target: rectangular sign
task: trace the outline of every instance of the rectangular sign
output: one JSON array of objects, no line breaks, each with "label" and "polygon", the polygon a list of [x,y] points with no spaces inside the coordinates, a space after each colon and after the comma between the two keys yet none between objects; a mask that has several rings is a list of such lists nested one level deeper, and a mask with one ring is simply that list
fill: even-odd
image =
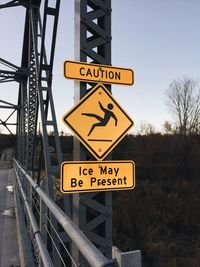
[{"label": "rectangular sign", "polygon": [[135,186],[135,165],[133,161],[127,161],[105,161],[101,162],[95,161],[81,161],[77,162],[75,161],[67,162],[63,162],[61,166],[61,171],[60,188],[61,192],[66,193],[77,193],[99,191],[127,190],[132,190]]},{"label": "rectangular sign", "polygon": [[64,64],[64,76],[69,79],[73,79],[87,82],[98,82],[112,84],[133,85],[134,81],[134,73],[132,69],[115,67],[104,65],[88,63],[71,61],[65,61]]}]

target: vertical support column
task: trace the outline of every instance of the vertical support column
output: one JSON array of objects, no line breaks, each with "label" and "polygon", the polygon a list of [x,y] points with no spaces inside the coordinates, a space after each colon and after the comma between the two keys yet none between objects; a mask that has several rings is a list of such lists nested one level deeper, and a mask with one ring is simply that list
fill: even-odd
[{"label": "vertical support column", "polygon": [[[28,171],[37,174],[37,183],[42,182],[41,172],[46,174],[47,181],[46,191],[53,200],[55,193],[54,182],[59,176],[60,165],[62,161],[62,154],[60,141],[59,137],[53,98],[52,91],[52,76],[57,30],[60,5],[60,0],[33,0],[27,2],[27,9],[25,22],[24,39],[22,55],[22,67],[28,69],[29,77],[26,89],[26,104],[20,99],[22,107],[20,111],[20,118],[19,127],[25,119],[24,127],[18,131],[22,141],[22,152],[25,147],[25,157],[21,156]],[[43,213],[46,209],[41,202],[40,225],[44,240],[47,244],[46,230],[44,228],[44,223],[48,226],[59,253],[61,253],[61,244],[53,230],[46,222],[46,218]],[[39,119],[41,120],[43,149],[40,156],[37,155],[36,133]],[[58,267],[62,265],[57,250],[51,243],[50,247],[52,254],[54,265]],[[66,196],[62,206],[64,211],[70,218],[71,210],[69,196]],[[52,224],[57,231],[59,231],[58,224],[53,216],[48,214]],[[68,242],[68,236],[61,230],[62,237],[64,242]],[[55,147],[54,158],[50,153],[50,145]],[[46,166],[42,166],[39,161],[42,157]],[[25,92],[21,88],[20,96],[25,95]],[[23,130],[24,128],[26,135],[23,139]],[[49,136],[51,130],[55,135]],[[48,45],[46,50],[47,43]]]},{"label": "vertical support column", "polygon": [[29,88],[28,111],[28,124],[27,147],[27,170],[33,170],[34,166],[33,165],[34,159],[35,145],[35,141],[37,122],[37,108],[38,110],[37,100],[38,66],[38,56],[37,39],[34,37],[37,36],[37,30],[39,11],[39,6],[34,7],[30,6],[29,23],[29,57],[28,61],[29,75],[29,84],[28,88]]},{"label": "vertical support column", "polygon": [[[77,61],[111,65],[111,0],[103,0],[99,1],[93,0],[75,0],[75,59]],[[74,194],[73,198],[73,220],[79,227],[100,250],[109,258],[111,258],[112,252],[112,193],[108,192],[102,192],[98,193],[93,193]],[[75,137],[74,144],[74,151],[73,156],[74,160],[79,160],[79,161],[92,159],[92,157]],[[76,82],[75,83],[75,102],[80,100],[94,84],[90,83]],[[75,248],[73,248],[73,254],[78,264],[86,266],[86,263],[80,258]],[[110,90],[111,90],[110,84],[105,86]]]},{"label": "vertical support column", "polygon": [[27,131],[27,89],[26,82],[21,82],[20,85],[19,89],[18,104],[19,107],[17,115],[17,158],[19,162],[23,165],[27,164],[26,163],[26,151]]},{"label": "vertical support column", "polygon": [[[24,81],[20,82],[19,90],[18,103],[19,107],[18,114],[17,136],[18,147],[17,150],[17,158],[20,163],[24,166],[28,165],[27,164],[27,144],[28,122],[28,104],[27,79]],[[26,69],[27,71],[28,77],[29,75],[28,67],[28,63],[29,31],[29,10],[27,7],[24,26],[24,32],[23,47],[22,51],[21,68]]]}]

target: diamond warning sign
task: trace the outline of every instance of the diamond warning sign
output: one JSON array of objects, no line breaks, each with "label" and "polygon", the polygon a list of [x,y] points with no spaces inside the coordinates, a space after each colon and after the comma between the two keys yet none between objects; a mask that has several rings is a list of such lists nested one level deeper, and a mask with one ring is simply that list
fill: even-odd
[{"label": "diamond warning sign", "polygon": [[64,115],[63,120],[66,125],[72,130],[77,137],[86,147],[93,155],[96,159],[103,160],[119,142],[126,134],[129,129],[133,126],[133,121],[126,113],[113,97],[103,84],[98,84],[84,97],[67,113]]}]

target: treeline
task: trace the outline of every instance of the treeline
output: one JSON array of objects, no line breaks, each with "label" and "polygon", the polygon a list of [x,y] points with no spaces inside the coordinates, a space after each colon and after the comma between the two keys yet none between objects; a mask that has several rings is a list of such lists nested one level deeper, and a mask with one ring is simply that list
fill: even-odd
[{"label": "treeline", "polygon": [[120,143],[115,149],[113,155],[113,159],[130,159],[136,162],[136,170],[138,179],[160,179],[158,180],[166,179],[199,178],[200,168],[200,135],[180,136],[182,135],[169,135],[154,134],[146,136],[139,136],[127,135]]},{"label": "treeline", "polygon": [[[189,178],[187,179],[199,178],[200,168],[200,135],[195,135],[183,136],[175,134],[173,135],[150,134],[148,135],[127,135],[115,148],[112,153],[112,158],[116,160],[130,159],[136,162],[136,174],[138,179],[166,179]],[[68,154],[70,158],[72,158],[73,146],[73,136],[60,136],[61,145],[63,154]],[[0,134],[0,152],[9,147],[16,147],[16,136]],[[49,140],[50,146],[54,147],[54,138],[50,136]]]},{"label": "treeline", "polygon": [[116,148],[113,154],[113,159],[130,159],[135,161],[136,165],[136,186],[134,190],[130,191],[121,191],[113,193],[113,241],[121,250],[126,251],[140,249],[142,252],[143,267],[198,267],[200,260],[200,252],[199,248],[200,240],[200,216],[199,211],[200,195],[199,191],[200,185],[200,135],[191,136],[169,135],[163,135],[155,134],[147,136],[127,136]]},{"label": "treeline", "polygon": [[16,136],[12,135],[0,134],[0,153],[5,149],[11,147],[16,147]]}]

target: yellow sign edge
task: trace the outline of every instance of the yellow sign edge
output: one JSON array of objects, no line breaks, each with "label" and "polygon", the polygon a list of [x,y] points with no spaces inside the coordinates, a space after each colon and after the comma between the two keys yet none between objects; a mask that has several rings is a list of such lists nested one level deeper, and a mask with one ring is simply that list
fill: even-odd
[{"label": "yellow sign edge", "polygon": [[115,161],[110,160],[108,161],[102,161],[101,164],[111,163],[115,164],[120,163],[128,163],[133,165],[133,186],[131,187],[122,188],[104,189],[83,190],[71,191],[64,191],[63,188],[63,166],[66,164],[98,164],[101,162],[97,161],[63,161],[60,167],[60,191],[64,194],[72,194],[89,192],[106,191],[115,191],[130,190],[134,189],[136,186],[135,169],[135,162],[131,160],[113,160]]},{"label": "yellow sign edge", "polygon": [[[83,145],[83,146],[87,148],[90,152],[97,160],[102,161],[115,147],[124,137],[127,133],[134,125],[132,118],[131,118],[124,112],[122,107],[121,107],[117,101],[104,85],[102,83],[98,83],[94,88],[82,98],[67,112],[62,116],[62,120],[64,124],[68,126],[69,128],[79,140]],[[81,105],[81,103],[85,101],[85,99],[89,98],[92,93],[93,95],[93,91],[97,90],[99,86],[102,86],[104,90],[108,93],[114,102],[117,103],[118,107],[127,115],[132,124],[129,127],[113,144],[101,157],[96,154],[87,144],[84,139],[83,139],[77,134],[75,130],[73,130],[65,120],[64,118],[80,105]]]},{"label": "yellow sign edge", "polygon": [[[132,86],[134,83],[135,82],[134,77],[134,70],[130,68],[115,67],[115,66],[99,64],[83,62],[69,60],[65,60],[63,64],[64,66],[63,70],[63,74],[66,79],[76,80],[84,82],[102,83],[109,84],[126,85]],[[90,66],[100,67],[107,68],[113,69],[111,68],[122,70],[126,70],[131,72],[132,74],[132,82],[130,83],[122,83],[112,82],[108,82],[101,80],[102,81],[96,80],[92,80],[85,78],[86,79],[76,78],[72,78],[64,74],[67,72],[65,71],[66,67],[67,62],[75,64],[80,64]]]}]

